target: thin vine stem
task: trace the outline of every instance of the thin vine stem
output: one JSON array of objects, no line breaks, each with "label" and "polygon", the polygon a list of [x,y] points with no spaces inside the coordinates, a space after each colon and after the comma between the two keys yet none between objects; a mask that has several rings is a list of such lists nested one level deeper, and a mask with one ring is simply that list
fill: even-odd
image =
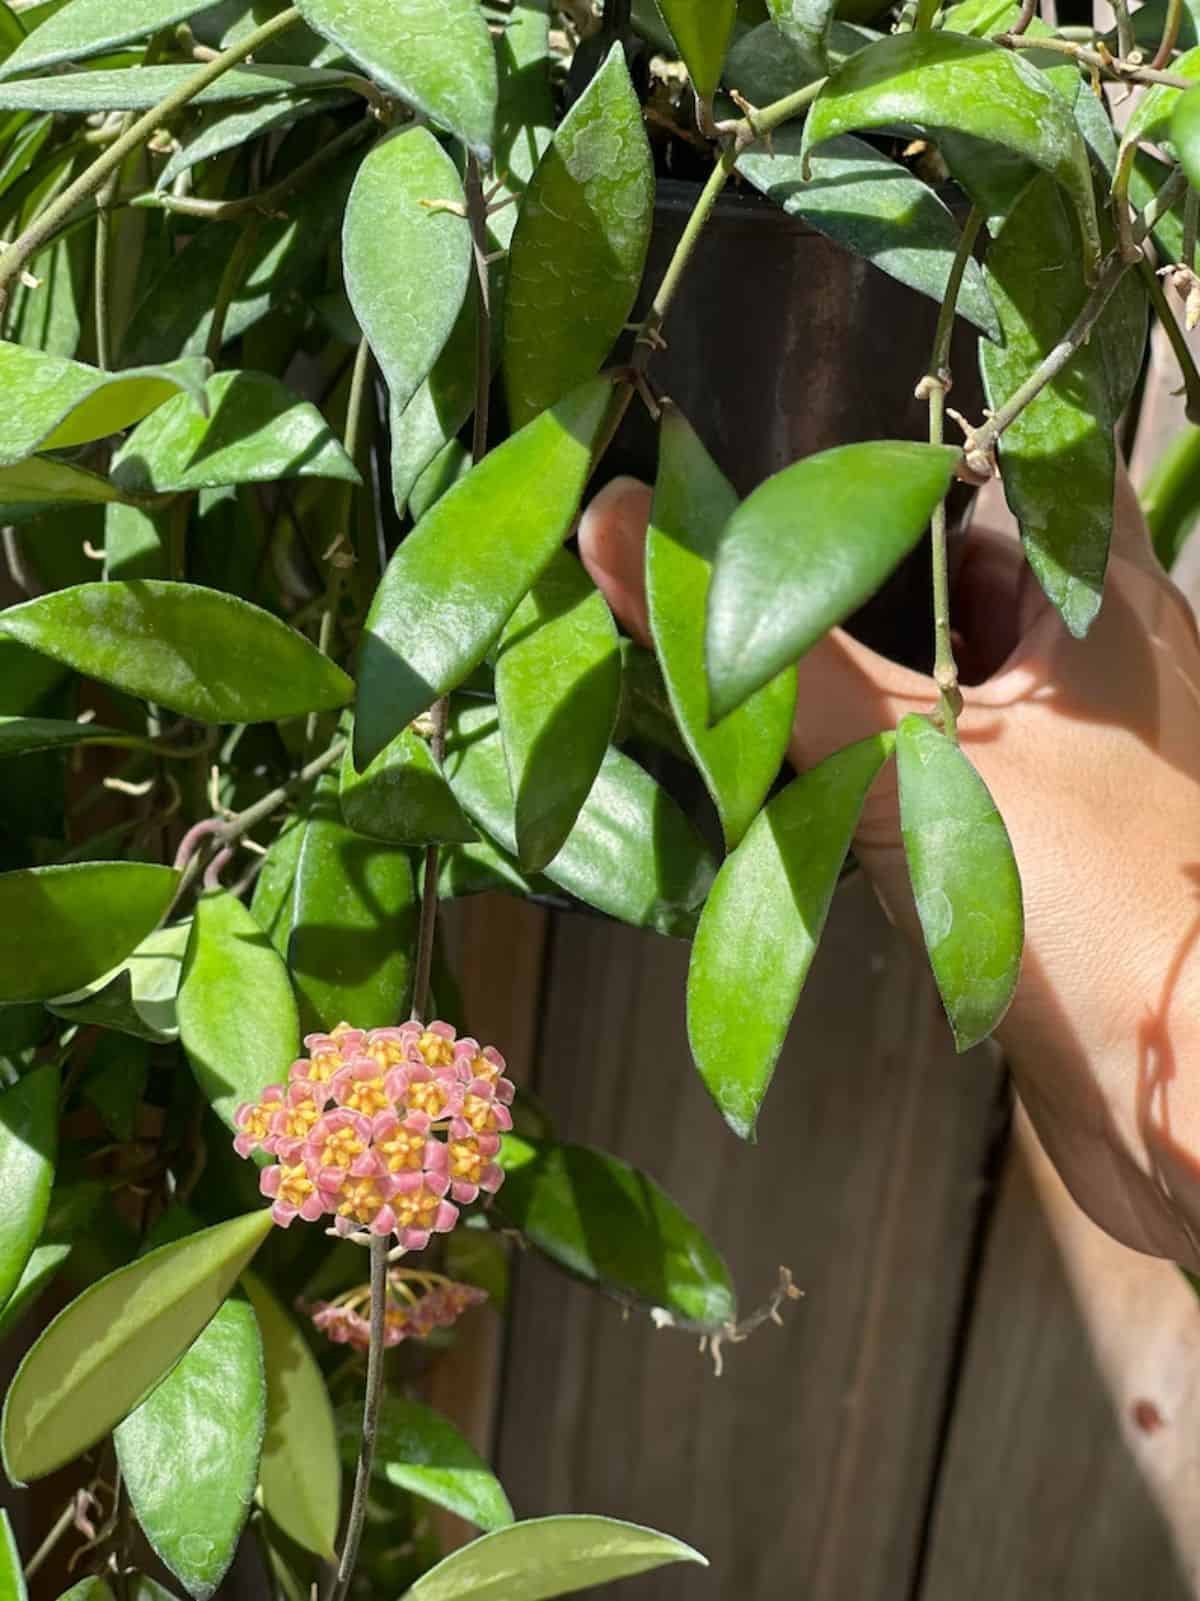
[{"label": "thin vine stem", "polygon": [[253,194],[220,200],[155,193],[138,196],[135,204],[142,209],[163,210],[212,222],[233,222],[249,217],[271,216],[281,204],[324,168],[363,138],[373,127],[370,116],[361,119],[319,149],[314,156],[294,169],[272,186]]},{"label": "thin vine stem", "polygon": [[134,122],[10,244],[0,257],[0,312],[4,308],[11,285],[28,262],[78,205],[92,197],[102,188],[109,175],[119,170],[127,156],[151,138],[161,124],[230,70],[301,19],[299,9],[292,7],[278,14],[221,53]]},{"label": "thin vine stem", "polygon": [[1159,45],[1150,65],[1153,70],[1162,70],[1170,59],[1177,42],[1183,14],[1183,0],[1168,0],[1166,15],[1162,34]]},{"label": "thin vine stem", "polygon": [[206,356],[216,366],[219,361],[225,338],[225,330],[230,309],[245,279],[259,231],[260,219],[255,215],[248,219],[236,240],[224,267],[215,297],[206,345]]},{"label": "thin vine stem", "polygon": [[370,1249],[370,1328],[364,1406],[354,1487],[349,1515],[336,1575],[328,1601],[345,1601],[352,1581],[364,1528],[376,1447],[379,1417],[384,1393],[384,1343],[387,1295],[388,1245],[386,1237],[372,1239]]},{"label": "thin vine stem", "polygon": [[1148,260],[1143,256],[1138,264],[1154,310],[1172,348],[1183,380],[1185,396],[1185,414],[1189,422],[1200,425],[1200,374],[1187,339],[1172,310],[1163,289],[1162,281]]},{"label": "thin vine stem", "polygon": [[1031,37],[1010,31],[994,36],[994,41],[1005,48],[1046,50],[1066,55],[1096,72],[1118,81],[1149,84],[1161,84],[1171,87],[1187,89],[1195,86],[1195,81],[1180,74],[1118,58],[1065,38]]}]

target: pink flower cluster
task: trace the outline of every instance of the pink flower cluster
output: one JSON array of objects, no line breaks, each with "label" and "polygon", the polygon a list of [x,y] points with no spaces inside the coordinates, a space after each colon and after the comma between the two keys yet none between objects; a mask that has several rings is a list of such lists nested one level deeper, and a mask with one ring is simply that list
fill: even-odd
[{"label": "pink flower cluster", "polygon": [[[390,1274],[385,1315],[384,1345],[390,1348],[409,1338],[427,1338],[435,1329],[451,1327],[466,1310],[487,1300],[486,1291],[434,1275],[421,1275],[421,1293],[415,1295],[404,1275]],[[346,1344],[365,1353],[370,1345],[370,1321],[364,1305],[369,1302],[369,1289],[365,1287],[331,1303],[318,1303],[307,1309],[314,1325],[335,1344]]]},{"label": "pink flower cluster", "polygon": [[504,1176],[496,1161],[501,1134],[513,1125],[508,1109],[514,1094],[500,1053],[469,1038],[459,1039],[449,1023],[411,1023],[365,1031],[340,1023],[331,1033],[306,1036],[308,1055],[292,1064],[287,1085],[268,1085],[258,1100],[237,1108],[235,1148],[241,1156],[262,1149],[277,1159],[261,1173],[260,1188],[272,1201],[273,1220],[285,1228],[298,1216],[309,1222],[331,1216],[338,1233],[394,1234],[404,1250],[423,1250],[433,1234],[453,1229],[459,1206],[498,1189]]}]

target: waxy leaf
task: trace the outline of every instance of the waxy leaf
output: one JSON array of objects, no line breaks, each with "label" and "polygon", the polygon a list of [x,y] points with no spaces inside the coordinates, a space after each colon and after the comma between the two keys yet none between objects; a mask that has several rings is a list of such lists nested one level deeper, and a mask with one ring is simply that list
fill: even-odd
[{"label": "waxy leaf", "polygon": [[27,1601],[27,1591],[21,1558],[7,1511],[0,1509],[0,1601]]},{"label": "waxy leaf", "polygon": [[522,874],[512,857],[491,842],[482,839],[470,843],[444,848],[439,857],[438,895],[441,900],[451,900],[483,893],[498,892],[530,897],[554,893],[554,886],[546,879],[528,877]]},{"label": "waxy leaf", "polygon": [[7,403],[0,420],[0,465],[11,465],[42,449],[63,449],[120,432],[183,390],[199,408],[205,406],[204,384],[210,368],[202,358],[189,358],[170,365],[110,373],[7,342],[0,342],[0,381]]},{"label": "waxy leaf", "polygon": [[393,405],[403,409],[430,372],[459,315],[470,282],[472,254],[469,224],[465,216],[429,205],[437,200],[461,207],[464,203],[463,187],[453,162],[426,127],[400,131],[373,147],[360,166],[347,206],[343,228],[343,255],[346,289],[355,314],[386,379]]},{"label": "waxy leaf", "polygon": [[896,748],[902,834],[916,906],[935,979],[960,1053],[987,1037],[1000,1023],[1011,1001],[1020,972],[1023,943],[1022,887],[1007,830],[984,783],[960,748],[922,717],[909,715],[897,725]]},{"label": "waxy leaf", "polygon": [[[939,196],[906,168],[852,135],[831,140],[810,158],[811,179],[801,177],[802,125],[790,124],[772,135],[772,153],[754,146],[738,158],[738,171],[772,201],[899,281],[941,303],[959,241],[959,227]],[[958,310],[990,337],[998,337],[999,327],[978,262],[969,258],[959,294]]]},{"label": "waxy leaf", "polygon": [[509,411],[514,427],[520,427],[593,374],[606,359],[630,315],[643,272],[653,213],[654,184],[651,158],[638,102],[618,43],[556,131],[527,188],[511,243],[505,312],[503,366]]},{"label": "waxy leaf", "polygon": [[1182,96],[1176,104],[1171,120],[1170,135],[1181,165],[1192,189],[1200,189],[1200,90],[1192,90]]},{"label": "waxy leaf", "polygon": [[45,1223],[54,1175],[58,1130],[60,1075],[57,1064],[48,1063],[23,1076],[16,1084],[0,1093],[0,1307],[6,1302],[19,1283]]},{"label": "waxy leaf", "polygon": [[106,1186],[100,1182],[88,1181],[54,1188],[46,1220],[39,1242],[30,1254],[17,1284],[0,1309],[0,1338],[6,1338],[71,1257],[76,1244],[108,1194]]},{"label": "waxy leaf", "polygon": [[996,44],[950,32],[920,31],[890,36],[854,55],[835,71],[805,120],[801,157],[833,137],[857,130],[914,126],[936,133],[942,128],[992,144],[1049,172],[1062,185],[1075,207],[1081,231],[1086,268],[1093,272],[1102,253],[1087,149],[1066,101],[1038,68]]},{"label": "waxy leaf", "polygon": [[286,967],[249,911],[229,891],[217,890],[204,893],[197,902],[177,1002],[180,1038],[197,1079],[215,1111],[231,1127],[238,1104],[257,1099],[266,1085],[285,1083],[291,1063],[299,1054],[299,1018]]},{"label": "waxy leaf", "polygon": [[[147,110],[191,82],[198,70],[192,65],[158,65],[130,69],[96,70],[34,78],[13,78],[0,83],[0,110],[31,110],[64,113],[87,113],[116,110]],[[338,88],[345,84],[344,72],[304,67],[261,65],[231,69],[193,98],[192,105],[259,99],[298,89]]]},{"label": "waxy leaf", "polygon": [[365,838],[343,823],[338,802],[338,775],[326,774],[318,785],[297,864],[288,964],[299,996],[304,1031],[327,1030],[346,1020],[366,1029],[391,1024],[407,1014],[411,993],[417,925],[417,907],[411,857],[403,850]]},{"label": "waxy leaf", "polygon": [[704,667],[705,618],[719,536],[738,505],[736,494],[681,413],[669,406],[663,411],[657,479],[646,544],[646,593],[651,630],[675,717],[691,754],[718,809],[728,848],[735,846],[746,831],[778,775],[786,753],[796,703],[797,675],[790,667],[715,727],[708,727],[708,695]]},{"label": "waxy leaf", "polygon": [[[690,936],[715,871],[711,854],[671,797],[640,766],[615,749],[610,749],[570,835],[547,869],[546,877],[570,894],[622,921],[679,937]],[[465,706],[453,712],[445,772],[466,813],[512,858],[516,850],[512,796],[495,707],[486,704]]]},{"label": "waxy leaf", "polygon": [[808,55],[821,62],[824,58],[830,30],[836,8],[833,0],[767,0],[767,9],[776,27],[790,40],[795,42]]},{"label": "waxy leaf", "polygon": [[[1083,638],[1100,610],[1113,520],[1116,456],[1105,349],[1111,342],[1098,337],[1084,344],[1061,374],[1043,389],[1002,434],[1000,460],[1007,502],[1020,523],[1026,556],[1041,586],[1074,636]],[[988,250],[987,279],[1004,331],[1004,343],[980,345],[980,367],[990,408],[999,408],[1059,341],[1087,298],[1086,286],[1074,275],[1047,269],[1072,249],[1072,227],[1059,191],[1049,179],[1039,178],[1027,189]]]},{"label": "waxy leaf", "polygon": [[157,1043],[177,1038],[176,1000],[191,923],[183,922],[151,932],[123,962],[75,992],[54,997],[45,1003],[50,1011],[76,1024],[93,1024]]},{"label": "waxy leaf", "polygon": [[33,28],[0,68],[0,78],[19,73],[30,73],[68,61],[79,61],[105,52],[128,41],[147,37],[188,17],[197,9],[196,0],[133,0],[115,7],[110,0],[72,0]]},{"label": "waxy leaf", "polygon": [[151,864],[99,861],[19,870],[0,874],[0,1004],[39,1000],[81,988],[120,962],[149,934],[165,913],[179,878],[173,869]]},{"label": "waxy leaf", "polygon": [[[374,1472],[389,1483],[439,1506],[487,1531],[513,1523],[513,1510],[498,1480],[471,1445],[448,1419],[423,1404],[392,1394],[384,1397],[378,1423]],[[350,1471],[356,1466],[363,1408],[352,1402],[337,1413],[343,1463]]]},{"label": "waxy leaf", "polygon": [[726,1265],[705,1236],[648,1176],[615,1157],[583,1146],[529,1141],[510,1134],[504,1140],[501,1160],[507,1179],[494,1204],[504,1220],[553,1261],[580,1277],[618,1294],[663,1310],[689,1327],[715,1331],[736,1318],[735,1292]]},{"label": "waxy leaf", "polygon": [[372,762],[394,737],[441,695],[460,684],[483,659],[568,532],[591,467],[592,451],[608,411],[613,391],[606,379],[595,379],[491,452],[439,500],[393,555],[370,607],[362,646],[354,734],[354,759],[360,769]]},{"label": "waxy leaf", "polygon": [[[1163,137],[1172,131],[1173,115],[1186,96],[1193,92],[1167,85],[1153,85],[1139,97],[1123,130],[1121,140],[1122,154],[1127,160],[1126,151],[1141,141],[1160,142]],[[1173,75],[1189,79],[1200,79],[1200,46],[1186,52],[1171,63],[1170,70]]]},{"label": "waxy leaf", "polygon": [[15,1484],[49,1474],[98,1442],[149,1394],[211,1319],[273,1225],[269,1208],[261,1211],[231,1220],[160,1248],[90,1286],[52,1321],[25,1357],[7,1393],[0,1433],[5,1471]]},{"label": "waxy leaf", "polygon": [[348,746],[341,771],[340,805],[344,821],[358,834],[400,845],[414,846],[475,841],[478,834],[463,813],[432,754],[428,741],[408,727],[361,774],[355,770],[351,752]]},{"label": "waxy leaf", "polygon": [[0,467],[0,508],[28,506],[48,507],[86,503],[115,502],[124,498],[120,490],[100,476],[60,461],[42,457],[33,457],[15,464]]},{"label": "waxy leaf", "polygon": [[238,598],[203,587],[165,580],[87,583],[43,596],[0,613],[0,632],[87,675],[199,721],[219,723],[271,721],[343,706],[354,691],[351,680],[301,635],[273,615]]},{"label": "waxy leaf", "polygon": [[475,372],[477,356],[477,297],[470,293],[427,380],[418,387],[409,404],[401,411],[392,405],[390,413],[392,488],[398,514],[403,516],[407,502],[421,476],[442,450],[451,443],[473,410],[475,395]]},{"label": "waxy leaf", "polygon": [[869,597],[922,537],[934,508],[946,494],[960,453],[956,448],[901,441],[878,441],[837,447],[803,459],[766,480],[736,509],[717,546],[707,617],[706,656],[713,718],[722,718],[806,652]]},{"label": "waxy leaf", "polygon": [[272,1520],[296,1543],[320,1556],[333,1559],[340,1518],[341,1473],[334,1416],[323,1376],[300,1330],[267,1286],[251,1272],[243,1282],[258,1319],[267,1382],[266,1431],[260,1465],[262,1505]]},{"label": "waxy leaf", "polygon": [[36,717],[0,716],[0,759],[57,749],[93,744],[154,752],[155,745],[152,739],[102,725]]},{"label": "waxy leaf", "polygon": [[704,1557],[684,1543],[641,1526],[601,1517],[568,1515],[519,1522],[481,1537],[442,1560],[406,1592],[406,1601],[541,1601],[631,1576],[674,1562],[688,1562],[708,1566]]},{"label": "waxy leaf", "polygon": [[338,109],[352,101],[353,97],[329,92],[317,94],[298,94],[281,96],[278,102],[255,103],[246,108],[210,114],[190,136],[182,137],[180,144],[159,172],[155,184],[155,193],[168,192],[177,176],[203,161],[231,149],[241,148],[253,140],[282,127],[287,127],[307,117]]},{"label": "waxy leaf", "polygon": [[273,947],[286,959],[294,906],[293,888],[300,850],[303,843],[306,819],[299,813],[288,818],[268,850],[256,882],[251,904],[252,915],[269,937]]},{"label": "waxy leaf", "polygon": [[297,476],[327,477],[358,484],[360,476],[320,412],[273,377],[255,372],[221,372],[211,378],[206,387],[208,414],[203,416],[186,396],[162,405],[132,433],[112,462],[111,480],[126,491],[145,493],[183,492],[247,482],[270,482]]},{"label": "waxy leaf", "polygon": [[167,1377],[113,1433],[123,1481],[139,1524],[154,1550],[195,1601],[208,1601],[229,1567],[253,1501],[265,1424],[265,1381],[261,1343],[254,1310],[246,1302],[229,1299]]},{"label": "waxy leaf", "polygon": [[710,100],[717,87],[737,16],[737,0],[657,0],[658,7],[671,32],[689,73],[696,94],[704,100]]},{"label": "waxy leaf", "polygon": [[518,858],[525,871],[540,871],[558,852],[573,827],[604,760],[615,725],[621,690],[621,667],[617,630],[605,601],[574,556],[560,550],[510,619],[501,638],[495,673],[496,701],[515,807],[514,822]]},{"label": "waxy leaf", "polygon": [[101,1579],[96,1577],[89,1577],[72,1586],[59,1597],[59,1601],[115,1601],[111,1587]]},{"label": "waxy leaf", "polygon": [[489,163],[494,140],[497,93],[497,70],[491,39],[478,0],[299,0],[299,10],[314,30],[347,52],[388,93],[396,95],[468,144],[484,167]]},{"label": "waxy leaf", "polygon": [[700,920],[690,962],[687,991],[689,1040],[699,1072],[725,1119],[740,1137],[750,1140],[808,972],[817,949],[833,895],[867,793],[892,748],[892,735],[883,733],[847,747],[796,778],[770,801],[719,873]]}]

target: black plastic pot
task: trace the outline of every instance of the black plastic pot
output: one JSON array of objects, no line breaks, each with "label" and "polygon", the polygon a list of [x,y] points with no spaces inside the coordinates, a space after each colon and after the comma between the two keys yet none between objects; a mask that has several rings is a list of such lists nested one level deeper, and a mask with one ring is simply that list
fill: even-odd
[{"label": "black plastic pot", "polygon": [[[722,196],[697,246],[666,325],[668,346],[653,359],[655,387],[679,405],[741,495],[795,459],[836,445],[882,438],[927,438],[927,405],[914,399],[914,386],[928,365],[937,315],[935,304],[755,195],[728,192]],[[925,541],[873,600],[850,621],[851,630],[876,648],[916,667],[927,668],[931,658],[929,545]],[[660,179],[654,229],[645,278],[645,302],[660,281],[696,199],[696,186]],[[654,427],[645,408],[634,402],[605,462],[605,478],[625,471],[653,481],[657,448]],[[979,417],[982,406],[973,332],[960,322],[951,353],[955,382],[952,404],[967,416]],[[959,486],[951,497],[951,526],[969,509],[971,492]]]}]

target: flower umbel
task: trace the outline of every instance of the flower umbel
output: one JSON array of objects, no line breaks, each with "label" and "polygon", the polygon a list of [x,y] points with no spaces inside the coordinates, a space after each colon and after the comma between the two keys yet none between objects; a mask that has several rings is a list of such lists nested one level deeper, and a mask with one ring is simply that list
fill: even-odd
[{"label": "flower umbel", "polygon": [[[486,1291],[436,1274],[394,1270],[388,1274],[388,1295],[385,1316],[385,1345],[390,1347],[410,1338],[427,1338],[435,1329],[451,1327],[466,1310],[487,1300]],[[364,1353],[370,1344],[370,1323],[363,1309],[369,1304],[370,1288],[364,1284],[329,1302],[321,1302],[305,1308],[315,1325],[335,1344],[347,1344]]]},{"label": "flower umbel", "polygon": [[[243,1157],[261,1149],[277,1159],[261,1173],[260,1188],[271,1200],[274,1221],[285,1228],[298,1216],[306,1221],[331,1220],[338,1233],[376,1238],[396,1235],[395,1254],[424,1249],[433,1234],[450,1231],[458,1221],[458,1208],[500,1188],[504,1176],[496,1160],[501,1134],[513,1125],[508,1108],[515,1092],[501,1055],[439,1021],[426,1026],[415,1022],[367,1031],[340,1024],[331,1033],[306,1036],[307,1055],[291,1065],[288,1084],[266,1086],[257,1100],[237,1108],[235,1148]],[[425,1310],[417,1317],[409,1290],[391,1295],[388,1316],[401,1331],[389,1343],[443,1324],[480,1296],[468,1287],[441,1281],[418,1298]],[[366,1319],[341,1302],[314,1311],[314,1321],[340,1343],[365,1343]]]}]

